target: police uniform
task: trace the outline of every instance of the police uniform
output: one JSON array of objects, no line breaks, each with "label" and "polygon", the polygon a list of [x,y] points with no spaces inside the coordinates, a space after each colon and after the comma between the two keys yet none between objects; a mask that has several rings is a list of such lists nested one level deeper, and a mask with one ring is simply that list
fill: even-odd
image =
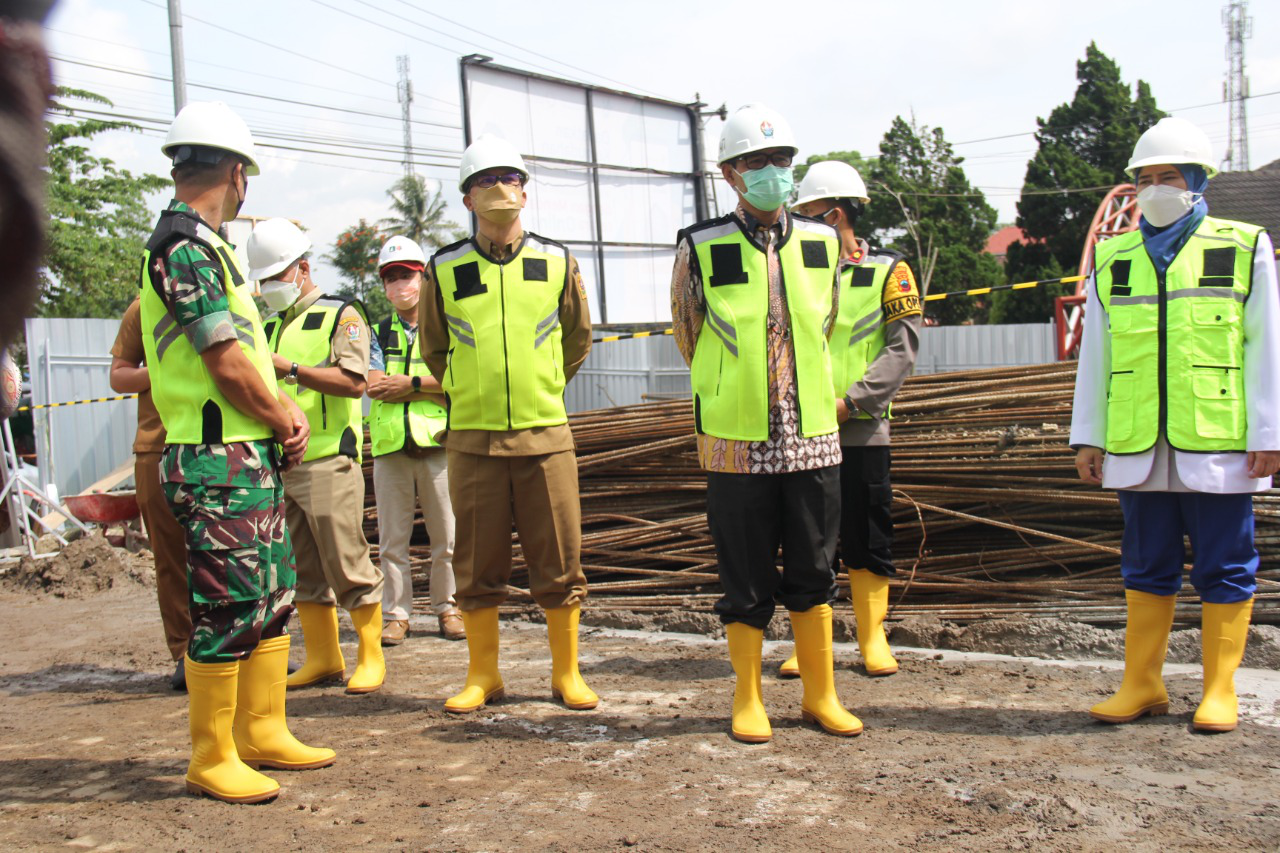
[{"label": "police uniform", "polygon": [[[454,515],[448,490],[449,474],[445,453],[436,437],[445,429],[446,411],[436,399],[427,398],[405,401],[372,400],[369,421],[374,484],[379,524],[379,555],[386,578],[383,596],[383,615],[386,620],[408,621],[414,604],[409,549],[417,505],[420,501],[431,546],[429,593],[432,610],[438,617],[452,610],[456,585],[453,558],[455,538]],[[380,368],[389,376],[404,375],[425,379],[432,376],[416,344],[417,327],[408,327],[395,311],[378,325],[375,338]]]},{"label": "police uniform", "polygon": [[[342,607],[349,611],[381,601],[383,580],[381,571],[373,564],[363,530],[364,478],[360,465],[363,428],[360,398],[333,397],[294,383],[283,386],[307,417],[311,433],[302,463],[283,474],[286,516],[297,565],[297,601]],[[303,296],[280,316],[269,318],[265,327],[274,351],[293,362],[315,368],[337,367],[363,377],[367,373],[369,361],[369,332],[360,303],[329,297],[317,289]]]},{"label": "police uniform", "polygon": [[[164,426],[152,400],[150,389],[139,393],[137,400],[137,427],[134,444],[136,497],[146,529],[155,564],[158,603],[167,646],[174,661],[182,661],[191,633],[191,617],[188,609],[187,556],[183,530],[174,518],[161,486],[160,460],[165,447]],[[133,365],[145,364],[145,354],[140,315],[140,301],[136,298],[125,311],[111,355]]]},{"label": "police uniform", "polygon": [[1140,231],[1122,235],[1098,245],[1085,311],[1085,323],[1073,409],[1071,446],[1105,448],[1102,487],[1117,489],[1125,519],[1121,563],[1129,609],[1125,682],[1117,696],[1093,709],[1094,716],[1108,722],[1126,722],[1144,713],[1163,713],[1169,705],[1160,675],[1185,560],[1183,537],[1189,535],[1195,558],[1190,580],[1203,601],[1205,698],[1195,716],[1195,728],[1217,731],[1236,727],[1233,673],[1241,658],[1259,559],[1253,540],[1252,494],[1268,491],[1272,479],[1249,477],[1246,452],[1280,449],[1280,302],[1270,237],[1256,226],[1206,216],[1181,245],[1162,276],[1151,263]]},{"label": "police uniform", "polygon": [[887,579],[895,573],[892,552],[893,536],[890,437],[889,423],[892,399],[913,368],[918,348],[922,303],[911,269],[900,254],[886,250],[870,251],[863,240],[853,254],[840,260],[840,289],[839,310],[832,333],[834,396],[844,399],[851,415],[841,426],[841,491],[840,560],[848,570],[860,649],[869,675],[889,675],[899,667],[888,647],[882,628],[888,605]]}]

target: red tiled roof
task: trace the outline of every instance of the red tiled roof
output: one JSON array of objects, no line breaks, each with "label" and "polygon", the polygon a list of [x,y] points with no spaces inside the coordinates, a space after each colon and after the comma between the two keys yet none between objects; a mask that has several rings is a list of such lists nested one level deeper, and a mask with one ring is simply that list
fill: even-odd
[{"label": "red tiled roof", "polygon": [[1006,256],[1009,245],[1016,241],[1032,242],[1018,226],[1007,226],[997,231],[989,237],[984,248],[984,252],[997,256]]}]

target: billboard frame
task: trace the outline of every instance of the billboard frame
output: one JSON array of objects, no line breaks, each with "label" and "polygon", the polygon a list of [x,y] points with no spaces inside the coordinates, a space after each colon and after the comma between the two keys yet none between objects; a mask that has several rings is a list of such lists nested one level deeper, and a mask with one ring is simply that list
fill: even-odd
[{"label": "billboard frame", "polygon": [[[595,240],[561,240],[568,246],[587,246],[595,253],[598,277],[599,309],[602,324],[609,323],[604,252],[606,248],[675,249],[675,243],[607,241],[600,239],[603,234],[603,219],[600,200],[600,169],[690,179],[693,184],[696,221],[707,220],[711,216],[707,192],[700,108],[707,106],[699,101],[684,103],[532,72],[495,63],[491,57],[480,54],[471,54],[459,58],[462,122],[464,148],[473,142],[468,91],[468,68],[479,66],[521,77],[584,90],[590,160],[583,161],[521,153],[530,162],[576,166],[589,170],[594,207]],[[595,110],[593,96],[597,92],[684,110],[690,120],[692,167],[690,171],[676,171],[603,163],[599,162],[595,126]],[[475,214],[471,213],[471,230],[475,231]]]}]

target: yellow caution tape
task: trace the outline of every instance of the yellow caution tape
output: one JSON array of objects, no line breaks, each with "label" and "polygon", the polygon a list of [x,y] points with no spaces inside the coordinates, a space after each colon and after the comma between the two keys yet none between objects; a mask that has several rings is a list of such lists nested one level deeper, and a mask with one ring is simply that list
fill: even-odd
[{"label": "yellow caution tape", "polygon": [[136,398],[139,395],[135,393],[109,397],[96,398],[58,403],[40,404],[29,406],[20,406],[15,411],[20,412],[85,404],[124,400]]},{"label": "yellow caution tape", "polygon": [[[924,297],[924,301],[938,301],[956,297],[982,295],[1004,290],[1023,290],[1045,285],[1075,283],[1084,280],[1084,276],[1072,276],[988,287],[959,291],[931,294]],[[668,329],[607,336],[593,339],[592,343],[610,342],[664,335],[673,335],[674,329]],[[1280,249],[1276,252],[1280,256]]]}]

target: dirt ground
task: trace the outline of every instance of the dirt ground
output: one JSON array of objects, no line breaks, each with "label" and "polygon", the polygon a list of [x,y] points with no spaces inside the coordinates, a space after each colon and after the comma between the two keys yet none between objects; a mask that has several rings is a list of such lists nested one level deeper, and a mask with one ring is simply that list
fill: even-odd
[{"label": "dirt ground", "polygon": [[[1200,686],[1197,666],[1169,665],[1172,714],[1121,728],[1095,724],[1083,711],[1119,684],[1114,663],[1056,663],[950,652],[902,652],[899,675],[871,680],[854,667],[855,647],[839,644],[837,684],[845,701],[867,724],[864,736],[840,740],[799,722],[800,685],[766,676],[764,689],[776,736],[769,745],[739,745],[726,734],[732,676],[721,640],[696,635],[587,627],[583,633],[583,673],[604,700],[595,712],[568,712],[549,699],[549,659],[542,625],[504,622],[502,664],[509,700],[466,718],[447,717],[440,705],[463,682],[466,647],[423,634],[388,652],[389,680],[379,693],[350,698],[333,686],[289,693],[293,728],[305,741],[338,749],[339,764],[319,771],[274,774],[284,788],[275,803],[234,807],[185,795],[181,781],[188,755],[185,696],[172,692],[152,590],[139,581],[76,597],[0,592],[0,849],[314,850],[318,849],[491,850],[722,850],[734,848],[838,849],[943,847],[955,849],[1140,850],[1277,849],[1280,839],[1280,676],[1274,669],[1241,671],[1244,723],[1236,732],[1205,737],[1188,731]],[[767,669],[774,669],[789,647],[769,643]],[[354,639],[344,618],[344,641],[351,660]]]}]

